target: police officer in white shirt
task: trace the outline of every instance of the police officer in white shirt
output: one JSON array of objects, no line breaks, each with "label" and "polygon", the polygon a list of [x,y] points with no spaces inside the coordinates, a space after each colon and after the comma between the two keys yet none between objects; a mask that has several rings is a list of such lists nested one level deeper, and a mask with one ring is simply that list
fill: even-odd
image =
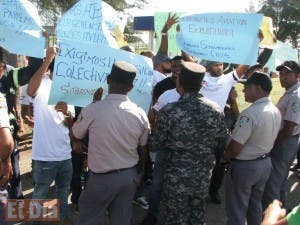
[{"label": "police officer in white shirt", "polygon": [[244,89],[245,101],[253,103],[240,114],[232,134],[231,140],[225,151],[224,156],[225,160],[231,160],[232,162],[229,170],[226,176],[225,188],[227,220],[227,225],[244,225],[246,220],[248,225],[260,225],[262,216],[262,206],[261,201],[265,185],[271,172],[272,165],[269,155],[280,128],[281,118],[280,112],[268,97],[272,87],[272,81],[266,73],[256,72],[246,81]]}]

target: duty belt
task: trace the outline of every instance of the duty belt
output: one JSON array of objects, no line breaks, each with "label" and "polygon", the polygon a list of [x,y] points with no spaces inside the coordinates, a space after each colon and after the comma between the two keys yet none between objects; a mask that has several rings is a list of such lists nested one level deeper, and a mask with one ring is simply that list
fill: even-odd
[{"label": "duty belt", "polygon": [[234,161],[250,161],[261,160],[266,158],[270,156],[270,153],[265,153],[267,154],[264,154],[254,159],[249,159],[245,160],[241,159],[231,159]]},{"label": "duty belt", "polygon": [[123,168],[109,171],[101,173],[97,173],[90,171],[93,173],[91,174],[98,175],[106,175],[110,174],[119,173],[123,171],[131,169],[136,167],[136,164],[135,166],[127,168]]}]

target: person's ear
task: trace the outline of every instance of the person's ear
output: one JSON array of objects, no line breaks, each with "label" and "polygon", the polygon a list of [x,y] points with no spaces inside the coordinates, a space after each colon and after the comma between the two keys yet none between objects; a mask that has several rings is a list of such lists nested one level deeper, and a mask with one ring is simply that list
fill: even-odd
[{"label": "person's ear", "polygon": [[130,92],[132,90],[133,86],[133,84],[131,84],[128,88],[128,92]]}]

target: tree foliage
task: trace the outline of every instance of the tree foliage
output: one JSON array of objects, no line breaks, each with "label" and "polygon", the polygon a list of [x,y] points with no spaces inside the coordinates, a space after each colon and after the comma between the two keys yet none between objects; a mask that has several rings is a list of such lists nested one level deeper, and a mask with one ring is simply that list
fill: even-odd
[{"label": "tree foliage", "polygon": [[272,17],[275,29],[275,34],[278,40],[284,41],[289,40],[295,48],[299,48],[300,28],[300,0],[266,0],[263,7],[260,11],[266,16]]},{"label": "tree foliage", "polygon": [[[76,3],[80,0],[29,0],[32,2],[38,7],[39,12],[42,17],[46,22],[49,25],[54,25],[56,22],[58,17],[68,10],[70,8]],[[128,8],[137,7],[141,8],[142,7],[146,4],[147,0],[133,0],[131,5],[125,1],[127,0],[102,0],[112,6],[115,10],[119,11],[123,11]]]}]

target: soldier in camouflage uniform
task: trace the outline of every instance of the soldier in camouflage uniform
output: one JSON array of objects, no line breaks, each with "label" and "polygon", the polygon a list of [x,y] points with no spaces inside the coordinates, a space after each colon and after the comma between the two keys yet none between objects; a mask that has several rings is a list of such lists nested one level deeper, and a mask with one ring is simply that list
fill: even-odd
[{"label": "soldier in camouflage uniform", "polygon": [[164,178],[164,186],[159,218],[159,225],[199,225],[204,224],[204,214],[206,203],[207,191],[209,186],[210,172],[213,166],[214,160],[214,149],[219,145],[223,145],[225,141],[226,133],[225,125],[222,114],[216,104],[203,97],[199,92],[204,74],[205,68],[195,63],[189,62],[182,62],[181,71],[177,81],[177,89],[181,96],[178,102],[166,105],[159,113],[158,121],[150,140],[149,145],[151,150],[164,148],[166,152],[169,151]]}]

